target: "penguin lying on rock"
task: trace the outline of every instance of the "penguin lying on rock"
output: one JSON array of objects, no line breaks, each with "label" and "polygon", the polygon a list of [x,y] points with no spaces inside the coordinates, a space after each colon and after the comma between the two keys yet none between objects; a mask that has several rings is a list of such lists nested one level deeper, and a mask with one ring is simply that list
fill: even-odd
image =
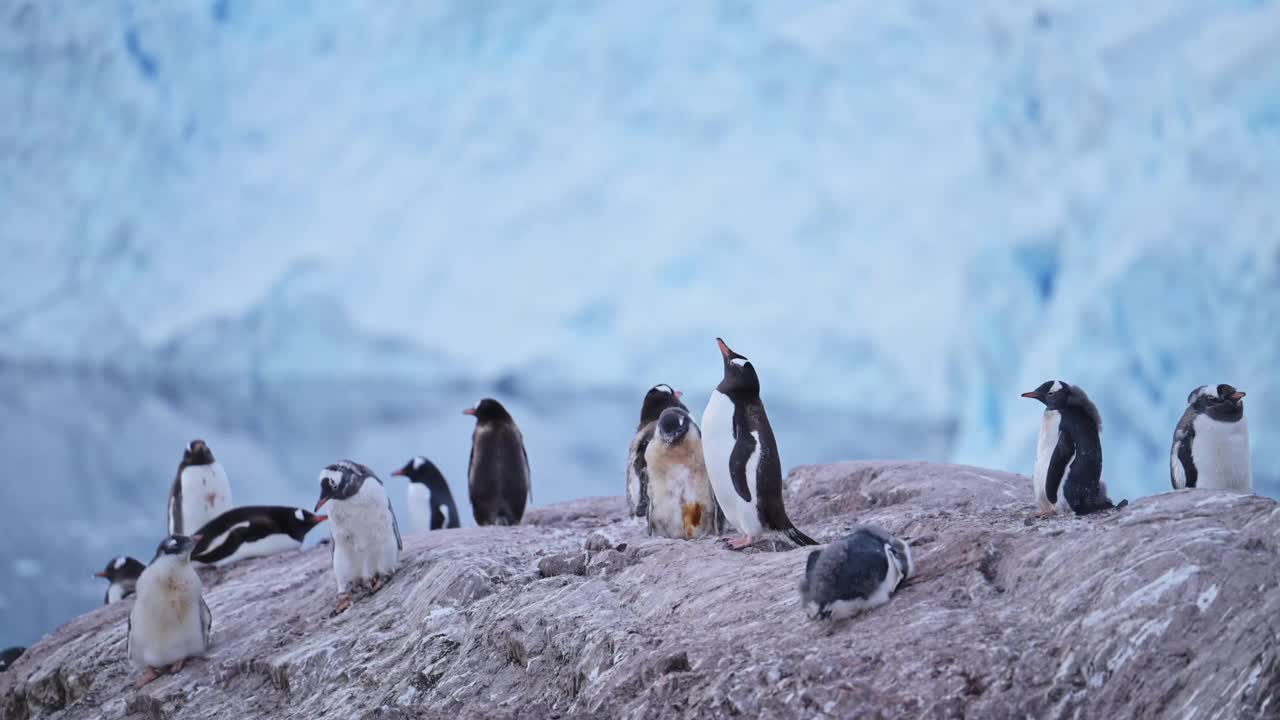
[{"label": "penguin lying on rock", "polygon": [[192,551],[192,560],[205,565],[223,566],[244,559],[267,556],[300,549],[308,532],[328,517],[323,515],[317,515],[300,508],[281,506],[243,506],[223,513],[201,527],[198,534],[201,538]]},{"label": "penguin lying on rock", "polygon": [[886,603],[902,581],[912,576],[914,572],[910,549],[904,542],[879,527],[866,525],[857,528],[849,535],[819,550],[809,552],[804,577],[800,584],[801,601],[805,612],[813,619],[844,619]]},{"label": "penguin lying on rock", "polygon": [[25,652],[26,648],[22,647],[11,647],[0,651],[0,672],[4,672],[8,670],[19,657]]}]

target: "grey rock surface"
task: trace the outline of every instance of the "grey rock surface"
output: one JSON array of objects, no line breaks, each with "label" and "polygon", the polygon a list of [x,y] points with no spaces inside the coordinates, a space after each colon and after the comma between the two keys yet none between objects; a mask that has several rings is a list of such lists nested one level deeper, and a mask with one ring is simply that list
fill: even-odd
[{"label": "grey rock surface", "polygon": [[1280,718],[1280,505],[1269,499],[1201,489],[1138,499],[1127,508],[1084,518],[1028,519],[1033,507],[1028,479],[996,471],[936,464],[859,462],[795,469],[787,480],[788,512],[799,527],[821,541],[835,539],[859,522],[877,523],[911,543],[919,571],[885,606],[843,623],[811,623],[801,612],[797,590],[807,551],[734,553],[712,540],[650,539],[626,513],[623,498],[592,498],[529,511],[525,526],[442,531],[407,536],[402,570],[386,588],[332,619],[335,592],[327,548],[243,563],[210,576],[205,595],[216,617],[210,656],[137,692],[123,646],[129,601],[81,615],[38,643],[0,678],[0,718],[148,718],[797,717]]}]

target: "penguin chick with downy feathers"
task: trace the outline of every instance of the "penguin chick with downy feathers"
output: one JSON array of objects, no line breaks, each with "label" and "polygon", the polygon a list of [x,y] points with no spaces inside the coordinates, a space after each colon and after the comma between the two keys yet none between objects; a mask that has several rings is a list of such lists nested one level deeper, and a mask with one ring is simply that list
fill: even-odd
[{"label": "penguin chick with downy feathers", "polygon": [[511,415],[498,401],[485,397],[475,407],[462,411],[476,420],[468,469],[469,493],[476,525],[515,525],[521,522],[527,501],[532,501],[529,464],[522,435]]},{"label": "penguin chick with downy feathers", "polygon": [[800,584],[801,605],[810,618],[839,620],[885,604],[903,580],[913,576],[914,568],[910,550],[906,543],[879,527],[865,525],[858,527],[849,535],[820,550],[812,550],[807,557],[805,574]]},{"label": "penguin chick with downy feathers", "polygon": [[196,439],[191,441],[185,450],[169,493],[168,510],[168,529],[170,534],[190,534],[214,518],[232,507],[232,496],[226,473],[220,463],[216,461],[211,450],[203,440]]},{"label": "penguin chick with downy feathers", "polygon": [[1187,400],[1188,406],[1175,430],[1170,458],[1171,480],[1174,489],[1193,488],[1224,489],[1252,493],[1252,480],[1248,422],[1244,415],[1243,399],[1247,394],[1226,383],[1215,386],[1203,386],[1192,391]]},{"label": "penguin chick with downy feathers", "polygon": [[373,593],[379,591],[392,576],[398,567],[402,541],[395,515],[381,480],[367,466],[348,460],[342,460],[326,467],[320,474],[321,495],[315,507],[316,513],[327,503],[331,502],[329,513],[333,569],[339,592],[339,602],[332,614],[338,614],[351,607],[353,586],[368,586]]},{"label": "penguin chick with downy feathers", "polygon": [[655,425],[654,434],[645,450],[648,473],[648,527],[650,535],[681,539],[693,539],[715,533],[716,507],[705,465],[700,431],[686,409],[671,406],[663,411]]},{"label": "penguin chick with downy feathers", "polygon": [[687,411],[687,407],[681,401],[682,393],[665,384],[659,384],[652,387],[645,395],[642,404],[639,422],[629,447],[626,474],[626,491],[630,515],[636,517],[645,517],[648,511],[649,499],[647,460],[645,455],[647,447],[653,437],[656,423],[662,412],[669,408],[677,408]]},{"label": "penguin chick with downy feathers", "polygon": [[188,658],[205,655],[209,647],[212,622],[212,614],[202,595],[202,585],[199,577],[190,563],[190,552],[199,538],[171,535],[160,543],[154,558],[138,579],[135,600],[129,615],[126,652],[131,661],[145,672],[136,685],[139,689],[159,676],[161,669],[166,668],[173,673],[180,672]]}]

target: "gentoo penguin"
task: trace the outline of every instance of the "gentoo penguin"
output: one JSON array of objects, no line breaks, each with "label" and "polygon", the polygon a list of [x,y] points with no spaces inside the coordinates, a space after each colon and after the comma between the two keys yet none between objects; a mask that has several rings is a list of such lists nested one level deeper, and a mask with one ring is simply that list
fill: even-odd
[{"label": "gentoo penguin", "polygon": [[687,411],[687,407],[681,402],[682,393],[665,384],[657,384],[646,393],[642,405],[639,422],[629,448],[626,475],[626,493],[631,516],[643,517],[647,514],[649,500],[645,450],[654,434],[654,427],[661,413],[668,408],[678,408]]},{"label": "gentoo penguin", "polygon": [[1171,454],[1171,480],[1174,489],[1191,488],[1227,489],[1252,493],[1251,463],[1247,421],[1244,416],[1243,399],[1247,394],[1225,383],[1215,386],[1204,386],[1192,391],[1188,398],[1188,407],[1175,429]]},{"label": "gentoo penguin", "polygon": [[332,539],[332,561],[339,592],[339,602],[333,614],[344,612],[352,603],[351,590],[354,585],[368,586],[373,593],[379,591],[397,570],[402,542],[394,512],[381,481],[367,466],[347,460],[328,465],[320,475],[321,495],[315,507],[316,512],[327,502],[332,501],[329,514]]},{"label": "gentoo penguin", "polygon": [[476,525],[515,525],[521,523],[527,500],[531,500],[530,469],[521,433],[512,417],[498,401],[485,397],[475,407],[462,411],[476,419],[468,471],[469,493]]},{"label": "gentoo penguin", "polygon": [[409,479],[407,491],[411,526],[415,531],[422,531],[461,527],[457,508],[446,480],[443,475],[431,461],[420,455],[409,460],[402,468],[393,472],[392,476],[401,476]]},{"label": "gentoo penguin", "polygon": [[11,665],[25,652],[26,648],[22,647],[11,647],[0,651],[0,672],[4,672],[8,670]]},{"label": "gentoo penguin", "polygon": [[120,601],[134,593],[137,580],[146,566],[136,559],[126,556],[121,556],[111,560],[103,570],[95,573],[96,577],[107,579],[109,584],[104,597],[104,606]]},{"label": "gentoo penguin", "polygon": [[215,460],[211,451],[204,441],[197,439],[192,441],[185,450],[170,491],[168,507],[168,526],[170,534],[190,533],[232,507],[231,492],[227,476],[221,465]]},{"label": "gentoo penguin", "polygon": [[655,425],[655,432],[645,451],[645,458],[648,469],[648,534],[671,538],[691,539],[715,533],[716,506],[705,466],[700,431],[687,411],[680,407],[670,407],[663,411]]},{"label": "gentoo penguin", "polygon": [[1022,397],[1040,400],[1045,406],[1039,436],[1033,478],[1033,488],[1040,508],[1036,515],[1041,517],[1057,512],[1084,514],[1115,507],[1108,497],[1102,478],[1101,420],[1097,408],[1081,388],[1055,380],[1045,382],[1035,390],[1023,393]]},{"label": "gentoo penguin", "polygon": [[226,565],[243,559],[266,556],[300,549],[307,533],[318,524],[326,520],[327,516],[314,514],[303,509],[283,506],[243,506],[223,513],[207,523],[198,531],[201,538],[191,553],[192,561],[207,565]]},{"label": "gentoo penguin", "polygon": [[160,543],[154,558],[138,579],[135,600],[129,615],[127,637],[127,655],[144,673],[136,685],[139,689],[159,676],[161,669],[167,668],[174,673],[179,672],[188,658],[203,655],[208,649],[213,615],[202,596],[202,584],[190,561],[191,550],[201,538],[171,535]]},{"label": "gentoo penguin", "polygon": [[715,496],[728,520],[745,535],[729,542],[733,549],[743,549],[766,532],[781,532],[796,545],[817,545],[815,541],[796,528],[788,517],[783,504],[781,464],[774,436],[761,399],[759,380],[753,366],[747,358],[732,351],[721,339],[717,339],[723,362],[723,378],[712,394],[704,413],[701,427],[706,465]]},{"label": "gentoo penguin", "polygon": [[853,533],[821,549],[809,552],[804,577],[800,584],[801,604],[811,619],[842,619],[884,604],[902,581],[913,574],[914,569],[909,546],[880,527],[865,525],[855,528]]}]

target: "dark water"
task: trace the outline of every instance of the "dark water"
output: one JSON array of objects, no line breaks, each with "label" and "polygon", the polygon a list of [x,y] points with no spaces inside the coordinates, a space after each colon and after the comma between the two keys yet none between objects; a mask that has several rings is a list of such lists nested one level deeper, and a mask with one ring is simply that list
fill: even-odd
[{"label": "dark water", "polygon": [[[138,380],[0,370],[0,449],[4,458],[4,520],[0,527],[0,645],[27,644],[101,602],[106,583],[91,576],[116,554],[131,554],[147,563],[164,534],[167,492],[185,444],[196,436],[206,440],[228,472],[236,504],[279,504],[311,507],[318,497],[318,472],[332,461],[347,457],[370,465],[385,481],[403,527],[407,528],[404,482],[388,474],[415,453],[428,456],[440,467],[454,490],[465,525],[472,525],[465,481],[472,421],[460,412],[485,394],[502,398],[524,431],[531,465],[535,506],[585,496],[622,494],[626,452],[645,390],[544,398],[459,383],[440,387],[363,383],[231,383],[169,378]],[[947,428],[911,428],[827,410],[768,403],[785,467],[844,459],[899,457],[944,459],[950,438]],[[686,399],[699,417],[707,394],[688,388]],[[323,526],[308,541],[328,536]]]}]

